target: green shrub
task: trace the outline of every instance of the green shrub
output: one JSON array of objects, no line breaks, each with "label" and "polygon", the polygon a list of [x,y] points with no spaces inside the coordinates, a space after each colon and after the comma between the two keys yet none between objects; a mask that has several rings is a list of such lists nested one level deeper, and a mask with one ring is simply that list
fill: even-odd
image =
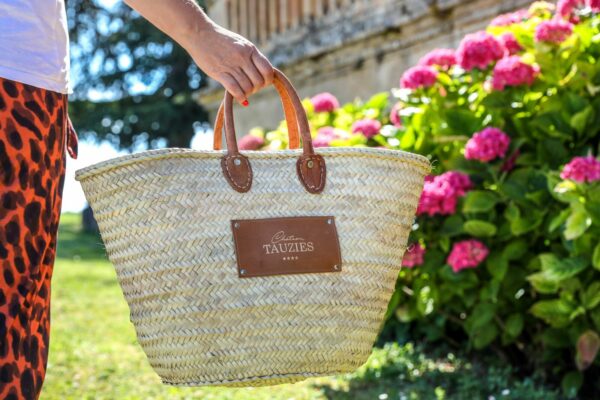
[{"label": "green shrub", "polygon": [[[304,101],[317,146],[380,146],[428,155],[435,166],[435,175],[427,180],[396,291],[388,309],[389,327],[398,321],[409,324],[413,335],[431,340],[450,340],[477,350],[492,347],[503,352],[508,358],[528,368],[542,367],[550,378],[561,378],[566,394],[574,395],[583,383],[600,388],[591,371],[597,370],[600,324],[600,161],[596,158],[600,145],[600,7],[595,0],[588,0],[587,6],[569,7],[579,1],[561,1],[557,10],[553,4],[538,1],[528,9],[496,18],[485,31],[466,36],[457,50],[435,50],[403,75],[400,88],[376,95],[366,102],[355,101],[339,107],[334,97],[325,93]],[[284,122],[274,131],[253,130],[250,134],[264,138],[263,148],[280,148],[286,145],[286,128]],[[585,370],[591,379],[584,380]]]}]

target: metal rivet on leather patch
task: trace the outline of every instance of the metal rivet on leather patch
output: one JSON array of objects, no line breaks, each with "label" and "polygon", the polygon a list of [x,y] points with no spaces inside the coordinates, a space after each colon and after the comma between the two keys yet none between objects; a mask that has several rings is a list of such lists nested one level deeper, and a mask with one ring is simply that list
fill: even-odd
[{"label": "metal rivet on leather patch", "polygon": [[245,269],[241,269],[240,272],[241,275],[245,275],[246,274],[246,270]]},{"label": "metal rivet on leather patch", "polygon": [[328,219],[327,222],[328,224],[332,224],[333,220],[332,222],[332,219]]},{"label": "metal rivet on leather patch", "polygon": [[309,168],[313,168],[314,164],[312,160],[309,160],[307,163],[307,167]]},{"label": "metal rivet on leather patch", "polygon": [[237,158],[235,160],[234,158],[234,163],[236,166],[240,166],[241,164],[241,160]]},{"label": "metal rivet on leather patch", "polygon": [[241,227],[240,226],[240,224],[236,222],[235,224],[234,222],[234,227],[237,228]]},{"label": "metal rivet on leather patch", "polygon": [[338,271],[338,269],[339,271],[341,267],[339,266],[341,265],[334,265],[334,270]]}]

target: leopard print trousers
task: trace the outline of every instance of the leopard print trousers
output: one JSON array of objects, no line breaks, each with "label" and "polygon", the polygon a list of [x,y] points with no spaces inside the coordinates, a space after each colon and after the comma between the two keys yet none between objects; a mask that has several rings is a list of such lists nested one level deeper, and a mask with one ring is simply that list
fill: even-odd
[{"label": "leopard print trousers", "polygon": [[56,248],[56,242],[65,172],[65,148],[68,141],[70,124],[66,112],[67,96],[47,90],[0,78],[0,265],[2,269],[0,279],[0,400],[38,399],[44,379],[48,355],[50,320],[50,285]]}]

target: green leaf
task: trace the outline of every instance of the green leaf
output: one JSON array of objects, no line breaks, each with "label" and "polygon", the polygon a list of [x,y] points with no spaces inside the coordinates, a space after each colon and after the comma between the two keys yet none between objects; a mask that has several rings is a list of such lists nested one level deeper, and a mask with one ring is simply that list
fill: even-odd
[{"label": "green leaf", "polygon": [[542,267],[542,271],[546,278],[549,280],[557,282],[563,281],[576,275],[585,269],[589,264],[588,260],[582,257],[576,257],[560,259],[555,254],[546,253],[539,256]]},{"label": "green leaf", "polygon": [[470,213],[483,212],[490,211],[498,203],[500,199],[496,193],[490,191],[480,190],[474,190],[467,193],[465,197],[463,208],[463,212]]},{"label": "green leaf", "polygon": [[468,110],[458,109],[450,109],[445,112],[445,120],[449,128],[452,132],[451,133],[463,135],[465,134],[470,135],[475,132],[481,127],[481,123],[477,117],[472,112]]},{"label": "green leaf", "polygon": [[503,253],[496,252],[492,252],[488,257],[486,261],[486,266],[491,275],[498,281],[502,281],[504,278],[508,269],[508,260]]},{"label": "green leaf", "polygon": [[495,225],[485,221],[479,220],[469,220],[464,223],[464,231],[469,234],[476,237],[490,237],[495,235],[497,230]]},{"label": "green leaf", "polygon": [[582,302],[585,308],[589,310],[593,309],[600,304],[600,281],[597,281],[590,284],[590,285],[582,295]]},{"label": "green leaf", "polygon": [[403,149],[409,149],[414,145],[416,138],[414,130],[415,129],[409,128],[404,132],[400,140],[400,148]]},{"label": "green leaf", "polygon": [[549,279],[544,272],[540,272],[527,276],[527,279],[537,292],[544,294],[552,294],[557,292],[559,287],[559,283],[557,281]]},{"label": "green leaf", "polygon": [[529,247],[528,241],[521,239],[511,241],[503,250],[503,255],[506,259],[511,260],[517,260],[525,255]]},{"label": "green leaf", "polygon": [[566,327],[571,322],[570,317],[575,308],[572,304],[563,299],[555,299],[553,300],[543,300],[536,303],[531,307],[530,312],[536,317],[541,319],[551,326],[558,328]]},{"label": "green leaf", "polygon": [[567,240],[572,240],[577,238],[583,234],[588,229],[592,222],[590,217],[584,209],[578,209],[573,211],[566,221],[566,228],[564,232],[564,235]]},{"label": "green leaf", "polygon": [[549,233],[553,232],[561,226],[567,219],[570,215],[571,214],[571,210],[572,209],[568,208],[562,211],[556,216],[552,219],[549,225],[548,229]]},{"label": "green leaf", "polygon": [[461,216],[457,214],[455,214],[445,219],[440,231],[441,235],[452,237],[463,233],[463,220]]},{"label": "green leaf", "polygon": [[510,229],[513,235],[519,236],[535,229],[543,222],[543,211],[539,211],[534,209],[529,209],[523,216],[520,209],[514,202],[511,202],[505,211],[504,215],[510,224]]},{"label": "green leaf", "polygon": [[393,315],[400,301],[401,297],[401,292],[397,289],[392,296],[392,297],[388,305],[388,308],[385,315],[384,320],[390,319],[388,318]]},{"label": "green leaf", "polygon": [[510,337],[515,338],[520,335],[523,329],[524,325],[524,317],[520,314],[516,313],[509,316],[506,321],[505,326],[505,331]]},{"label": "green leaf", "polygon": [[494,341],[498,334],[498,329],[495,323],[488,323],[475,333],[472,337],[473,344],[476,349],[480,349],[484,348]]},{"label": "green leaf", "polygon": [[598,243],[594,249],[592,257],[592,264],[595,269],[600,270],[600,243]]},{"label": "green leaf", "polygon": [[571,117],[570,122],[571,127],[577,131],[581,135],[585,130],[588,125],[594,118],[594,111],[593,106],[589,105],[581,111],[576,113]]},{"label": "green leaf", "polygon": [[496,308],[495,304],[487,303],[480,303],[475,307],[470,315],[465,322],[465,328],[470,335],[480,329],[489,324],[493,319],[495,314]]},{"label": "green leaf", "polygon": [[374,95],[364,104],[364,108],[373,108],[381,110],[385,108],[386,107],[388,102],[389,94],[388,92],[381,92]]},{"label": "green leaf", "polygon": [[567,398],[576,398],[577,394],[583,383],[583,376],[580,372],[576,371],[571,371],[564,376],[561,382],[561,387],[564,393]]}]

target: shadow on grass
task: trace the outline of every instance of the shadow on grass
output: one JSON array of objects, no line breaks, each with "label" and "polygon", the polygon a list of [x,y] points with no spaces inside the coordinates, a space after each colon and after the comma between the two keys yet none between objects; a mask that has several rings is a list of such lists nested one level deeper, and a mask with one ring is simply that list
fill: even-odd
[{"label": "shadow on grass", "polygon": [[101,237],[97,234],[83,232],[81,224],[81,215],[72,213],[63,213],[61,217],[59,228],[59,241],[57,249],[57,259],[80,260],[107,260],[104,246]]},{"label": "shadow on grass", "polygon": [[368,362],[355,372],[339,378],[336,384],[317,386],[327,398],[332,400],[391,399],[409,400],[416,399],[498,399],[557,400],[562,398],[556,389],[545,387],[537,377],[519,378],[514,370],[494,360],[471,362],[464,358],[450,353],[440,357],[429,356],[409,344],[402,346],[390,344],[381,349],[375,349]]}]

